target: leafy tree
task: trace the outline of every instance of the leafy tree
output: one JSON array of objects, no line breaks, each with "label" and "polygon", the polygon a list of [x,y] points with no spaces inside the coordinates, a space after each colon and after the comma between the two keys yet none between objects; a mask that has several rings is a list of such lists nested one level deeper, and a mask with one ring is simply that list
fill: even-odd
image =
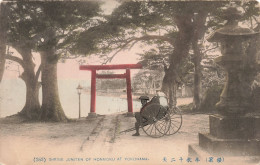
[{"label": "leafy tree", "polygon": [[202,67],[202,86],[204,90],[204,91],[211,87],[211,86],[215,86],[218,85],[223,86],[224,84],[224,80],[225,76],[224,69],[215,63],[214,60],[217,57],[213,55],[209,55],[211,56],[204,56],[204,57],[201,63]]},{"label": "leafy tree", "polygon": [[[184,60],[189,54],[193,54],[194,72],[194,109],[198,109],[200,104],[201,83],[202,69],[200,63],[204,55],[207,50],[204,50],[203,43],[205,39],[205,34],[207,34],[213,30],[222,26],[224,20],[221,18],[223,10],[230,3],[228,2],[177,2],[139,2],[127,1],[122,3],[119,7],[114,10],[112,14],[100,22],[99,25],[92,28],[75,36],[76,42],[72,51],[84,54],[94,53],[99,54],[101,58],[104,58],[104,63],[110,62],[117,53],[123,50],[132,48],[137,42],[142,42],[149,45],[152,41],[157,41],[158,43],[171,45],[172,49],[168,51],[169,57],[168,56],[169,66],[165,68],[165,76],[163,82],[163,90],[168,94],[170,107],[176,105],[176,90],[181,77],[178,68],[181,68]],[[114,53],[110,56],[106,56],[110,52]],[[91,45],[89,38],[95,38],[91,41]],[[90,44],[93,49],[89,49]]]},{"label": "leafy tree", "polygon": [[[89,53],[89,49],[85,49],[86,38],[96,38],[94,45],[97,51],[96,53],[100,53],[102,57],[106,58],[104,63],[110,62],[111,60],[118,52],[127,48],[131,48],[134,44],[140,41],[145,41],[158,40],[162,42],[166,42],[172,45],[177,45],[174,54],[182,56],[182,52],[188,52],[181,48],[186,46],[186,41],[189,37],[191,26],[186,23],[192,19],[187,18],[192,16],[189,14],[185,14],[179,15],[182,13],[175,12],[176,15],[169,17],[163,13],[159,9],[163,3],[153,2],[149,3],[145,2],[131,2],[125,2],[116,9],[114,11],[111,16],[107,18],[107,21],[102,22],[99,26],[95,27],[91,30],[86,32],[81,33],[77,41],[75,49],[79,53]],[[172,75],[177,72],[173,72],[175,65],[170,65],[166,73],[165,78],[165,84],[171,84],[175,82],[171,79],[175,79],[176,75]],[[170,62],[173,63],[174,62],[178,63],[182,60],[177,57],[170,56],[171,58]],[[103,55],[104,54],[112,51],[116,52],[110,57]],[[166,25],[170,25],[168,34],[163,29]],[[158,29],[162,29],[164,31],[164,35],[158,34]],[[179,28],[182,30],[176,31],[177,27],[183,25],[183,28]],[[178,21],[177,26],[173,19]],[[176,36],[178,38],[175,41]],[[182,46],[179,49],[178,46]],[[172,85],[167,86],[171,87]]]},{"label": "leafy tree", "polygon": [[[31,62],[32,58],[31,52],[34,50],[40,53],[41,57],[41,66],[40,68],[42,72],[41,76],[43,97],[40,118],[45,121],[67,121],[67,118],[64,113],[59,98],[57,80],[57,66],[58,60],[62,57],[67,57],[66,49],[70,44],[63,44],[64,37],[71,35],[71,33],[79,28],[87,28],[91,27],[92,18],[98,15],[99,10],[99,3],[95,2],[13,2],[11,7],[12,13],[10,16],[10,37],[8,38],[11,45],[22,55],[23,59],[19,59],[13,56],[8,57],[8,58],[20,63],[24,68],[23,78],[26,82],[26,78],[30,75],[28,82],[38,82],[39,70],[34,74],[34,65],[28,65],[28,61]],[[38,89],[34,87],[33,92],[38,91]],[[26,114],[31,114],[32,110],[31,110]],[[31,99],[35,97],[27,97]],[[31,84],[28,85],[29,89]],[[30,74],[26,73],[30,71]]]},{"label": "leafy tree", "polygon": [[41,54],[42,72],[42,91],[43,95],[41,120],[66,121],[67,119],[63,111],[62,107],[60,103],[58,92],[57,77],[57,64],[59,59],[62,54],[62,49],[68,45],[63,45],[62,41],[66,35],[70,32],[82,26],[87,29],[90,26],[88,20],[98,15],[99,9],[99,3],[88,1],[90,2],[42,2],[38,4],[41,6],[42,11],[42,15],[41,17],[44,21],[44,28],[41,32],[41,42],[38,46],[38,50]]},{"label": "leafy tree", "polygon": [[142,90],[139,92],[143,93],[148,94],[155,94],[159,87],[160,87],[162,79],[163,79],[163,75],[161,71],[157,70],[150,70],[146,69],[144,70],[140,70],[133,78],[133,83],[132,81],[134,92],[138,93],[139,90]]},{"label": "leafy tree", "polygon": [[111,57],[101,56],[106,58],[105,62],[108,62],[120,51],[127,48],[131,48],[134,44],[140,41],[148,43],[153,40],[171,45],[172,49],[168,52],[169,56],[169,66],[165,68],[165,76],[163,82],[163,89],[168,95],[171,107],[176,103],[176,91],[180,76],[177,69],[180,68],[184,59],[188,56],[190,49],[191,41],[196,48],[195,44],[200,37],[202,32],[198,32],[202,26],[206,19],[207,12],[224,4],[219,2],[214,3],[210,2],[134,2],[130,2],[125,2],[116,9],[114,11],[110,17],[92,31],[102,31],[100,35],[94,36],[93,33],[85,32],[81,34],[76,48],[84,52],[84,42],[83,38],[96,37],[98,42],[94,43],[101,53],[106,53],[112,51],[116,51]]},{"label": "leafy tree", "polygon": [[[123,89],[126,88],[126,83],[125,79],[97,79],[97,90],[99,89],[103,90],[112,89],[121,89],[119,88]],[[101,74],[116,74],[112,71],[102,71]]]},{"label": "leafy tree", "polygon": [[8,28],[7,39],[9,46],[12,46],[20,54],[22,58],[8,54],[6,55],[6,59],[14,61],[18,63],[23,68],[24,72],[19,77],[25,82],[26,88],[26,102],[23,108],[19,114],[26,118],[31,120],[35,120],[39,119],[40,113],[39,90],[41,86],[40,82],[38,80],[40,75],[41,67],[37,68],[37,70],[35,73],[35,65],[32,52],[36,47],[34,34],[36,30],[35,27],[40,26],[40,20],[37,20],[37,15],[34,14],[37,13],[37,7],[28,3],[7,3],[7,4],[9,10],[9,14],[5,16],[8,18]]},{"label": "leafy tree", "polygon": [[[169,63],[170,50],[168,49],[174,49],[171,47],[159,46],[157,45],[159,49],[159,50],[152,49],[148,51],[147,50],[144,54],[140,54],[141,58],[140,57],[140,62],[143,66],[145,68],[152,70],[157,70],[161,72],[166,72],[170,64]],[[188,85],[191,83],[190,76],[190,75],[193,71],[193,67],[194,67],[193,63],[191,61],[192,56],[190,54],[183,60],[183,64],[178,68],[178,80],[177,87],[179,87],[183,85],[183,84]],[[165,86],[162,84],[163,85],[162,88],[162,90]]]}]

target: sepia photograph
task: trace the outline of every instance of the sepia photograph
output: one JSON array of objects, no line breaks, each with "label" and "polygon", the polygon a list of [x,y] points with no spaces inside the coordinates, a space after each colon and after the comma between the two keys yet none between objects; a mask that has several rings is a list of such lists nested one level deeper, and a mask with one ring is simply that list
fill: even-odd
[{"label": "sepia photograph", "polygon": [[260,2],[255,0],[96,0],[0,0],[0,165],[149,165],[260,165]]}]

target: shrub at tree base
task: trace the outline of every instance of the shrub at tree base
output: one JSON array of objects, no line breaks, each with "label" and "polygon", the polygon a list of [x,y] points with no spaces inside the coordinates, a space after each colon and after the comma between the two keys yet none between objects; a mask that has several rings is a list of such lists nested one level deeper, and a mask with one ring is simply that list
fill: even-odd
[{"label": "shrub at tree base", "polygon": [[182,111],[183,114],[188,113],[194,112],[192,111],[193,105],[193,103],[189,103],[191,104],[180,105],[179,107]]},{"label": "shrub at tree base", "polygon": [[206,91],[200,107],[199,110],[199,111],[206,112],[211,112],[216,111],[216,103],[219,102],[220,98],[220,95],[222,91],[223,87],[223,85],[215,85],[207,89],[207,91]]}]

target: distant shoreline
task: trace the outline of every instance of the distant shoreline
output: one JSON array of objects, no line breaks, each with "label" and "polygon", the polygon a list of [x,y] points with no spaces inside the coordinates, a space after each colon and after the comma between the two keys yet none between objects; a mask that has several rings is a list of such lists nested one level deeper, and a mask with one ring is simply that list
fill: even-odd
[{"label": "distant shoreline", "polygon": [[[101,92],[97,91],[97,95],[100,96],[106,96],[119,98],[123,99],[127,99],[127,93],[125,92],[114,92],[116,93]],[[138,101],[140,96],[142,96],[140,95],[142,94],[138,95],[132,93],[132,99]]]},{"label": "distant shoreline", "polygon": [[[125,99],[127,99],[127,93],[125,92],[113,92],[115,93],[111,92],[112,93],[105,92],[97,91],[97,95],[100,96],[107,96],[120,98]],[[156,94],[152,95],[146,94],[140,94],[132,93],[132,99],[138,101],[139,101],[139,97],[142,96],[148,96],[150,99],[154,96],[156,96]]]}]

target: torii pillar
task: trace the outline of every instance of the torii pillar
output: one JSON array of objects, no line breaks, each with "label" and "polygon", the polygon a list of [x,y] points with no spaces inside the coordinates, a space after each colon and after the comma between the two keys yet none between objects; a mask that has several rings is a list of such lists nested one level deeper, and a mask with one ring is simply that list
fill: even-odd
[{"label": "torii pillar", "polygon": [[[95,117],[96,115],[96,80],[97,78],[102,79],[126,79],[127,91],[128,112],[127,115],[129,116],[133,116],[133,104],[132,99],[131,82],[131,78],[130,69],[141,69],[143,65],[139,64],[120,64],[118,65],[82,65],[80,66],[80,70],[90,70],[91,72],[91,97],[90,112],[88,115],[88,117]],[[125,69],[126,71],[126,73],[122,74],[97,74],[96,71],[99,70],[115,70],[118,69]]]}]

